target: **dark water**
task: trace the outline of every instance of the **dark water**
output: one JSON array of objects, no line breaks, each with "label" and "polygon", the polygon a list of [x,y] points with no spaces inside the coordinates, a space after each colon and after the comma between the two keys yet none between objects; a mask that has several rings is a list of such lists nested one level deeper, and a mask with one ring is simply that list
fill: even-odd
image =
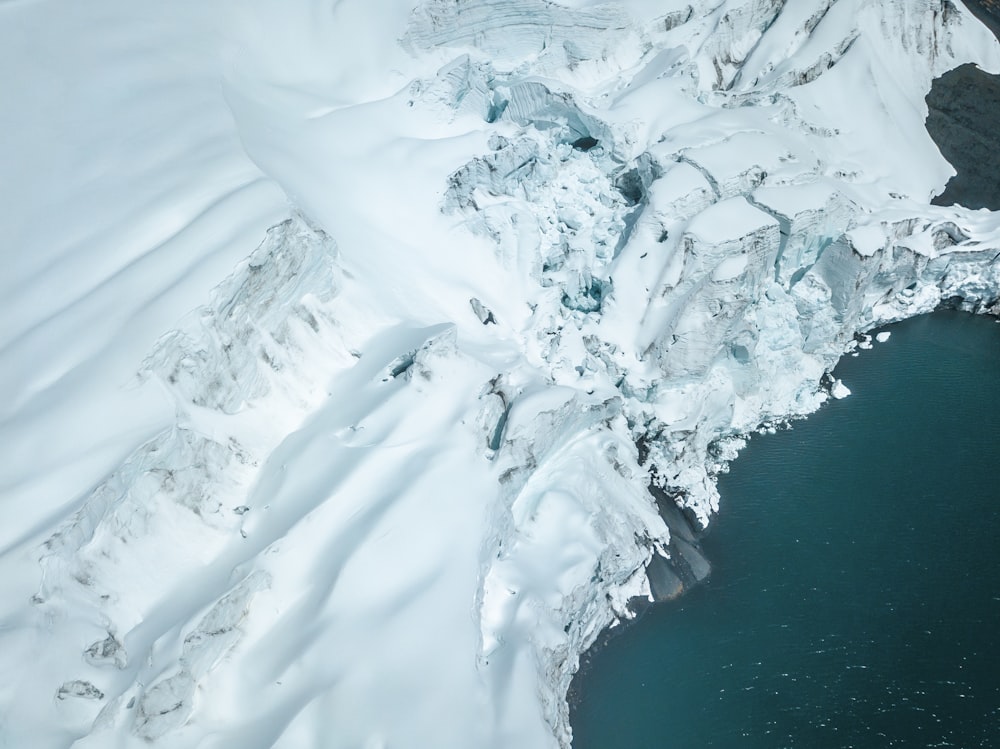
[{"label": "dark water", "polygon": [[891,326],[891,340],[844,362],[836,372],[855,393],[777,435],[755,437],[721,482],[722,510],[702,544],[715,567],[710,582],[673,603],[661,604],[595,652],[573,686],[574,749],[849,747],[1000,747],[1000,325],[989,319],[943,312]]}]

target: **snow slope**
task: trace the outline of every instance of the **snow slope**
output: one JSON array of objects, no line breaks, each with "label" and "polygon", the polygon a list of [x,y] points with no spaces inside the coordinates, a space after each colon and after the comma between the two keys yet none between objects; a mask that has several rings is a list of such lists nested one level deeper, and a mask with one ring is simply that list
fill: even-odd
[{"label": "snow slope", "polygon": [[468,0],[213,3],[25,0],[0,4],[0,54],[6,71],[0,99],[0,206],[4,259],[0,283],[0,509],[0,747],[550,747],[570,744],[565,694],[581,652],[649,588],[644,569],[654,555],[678,553],[649,485],[706,524],[718,506],[714,479],[749,430],[811,410],[847,389],[825,377],[859,332],[948,302],[995,313],[1000,291],[1000,221],[992,212],[929,206],[952,172],[926,133],[924,96],[933,77],[967,60],[1000,71],[998,43],[956,1],[774,0],[575,2]]}]

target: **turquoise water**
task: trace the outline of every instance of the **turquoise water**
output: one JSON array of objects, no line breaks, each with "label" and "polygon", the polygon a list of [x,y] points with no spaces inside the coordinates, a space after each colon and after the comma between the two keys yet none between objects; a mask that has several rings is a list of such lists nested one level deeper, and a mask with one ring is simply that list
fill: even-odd
[{"label": "turquoise water", "polygon": [[940,312],[890,327],[893,337],[857,358],[847,357],[836,372],[855,393],[775,435],[756,436],[720,483],[722,510],[702,544],[714,567],[711,581],[676,601],[660,605],[592,651],[570,690],[574,749],[701,749],[705,747],[777,748],[1000,747],[1000,326],[991,320],[952,312]]}]

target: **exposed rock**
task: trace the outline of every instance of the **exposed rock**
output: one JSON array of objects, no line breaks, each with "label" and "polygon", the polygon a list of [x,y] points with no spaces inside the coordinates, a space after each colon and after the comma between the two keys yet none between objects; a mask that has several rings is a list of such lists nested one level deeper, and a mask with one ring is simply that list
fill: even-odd
[{"label": "exposed rock", "polygon": [[681,578],[676,572],[671,560],[655,554],[646,568],[646,574],[649,581],[650,595],[655,602],[661,602],[675,599],[685,591],[685,586]]},{"label": "exposed rock", "polygon": [[158,682],[145,692],[138,705],[132,731],[135,735],[148,741],[155,741],[165,734],[182,726],[190,716],[193,710],[193,698],[196,684],[192,676],[186,672],[182,672]]},{"label": "exposed rock", "polygon": [[90,682],[82,680],[74,680],[63,684],[57,691],[56,697],[61,700],[73,697],[89,700],[100,700],[104,699],[104,693]]},{"label": "exposed rock", "polygon": [[104,640],[93,643],[85,652],[84,656],[88,663],[97,666],[105,666],[109,665],[119,669],[125,668],[127,664],[127,654],[123,645],[114,635],[109,633]]},{"label": "exposed rock", "polygon": [[927,129],[941,150],[942,154],[957,171],[941,194],[933,200],[936,205],[961,205],[971,209],[985,208],[1000,211],[1000,182],[996,169],[997,155],[1000,151],[1000,131],[994,126],[1000,119],[1000,75],[991,75],[969,63],[948,72],[936,79],[927,97],[928,108]]}]

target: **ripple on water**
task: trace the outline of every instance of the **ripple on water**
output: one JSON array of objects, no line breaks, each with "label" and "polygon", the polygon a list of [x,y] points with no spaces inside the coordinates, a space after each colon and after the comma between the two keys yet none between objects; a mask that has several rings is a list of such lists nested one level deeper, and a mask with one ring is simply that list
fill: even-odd
[{"label": "ripple on water", "polygon": [[854,392],[785,432],[755,438],[720,483],[723,509],[702,544],[714,567],[711,581],[675,602],[662,604],[594,651],[573,686],[574,748],[829,747],[994,747],[1000,740],[1000,653],[994,639],[1000,620],[1000,481],[1000,324],[955,312],[941,312],[892,326],[892,338],[857,358],[846,358],[836,373]]}]

